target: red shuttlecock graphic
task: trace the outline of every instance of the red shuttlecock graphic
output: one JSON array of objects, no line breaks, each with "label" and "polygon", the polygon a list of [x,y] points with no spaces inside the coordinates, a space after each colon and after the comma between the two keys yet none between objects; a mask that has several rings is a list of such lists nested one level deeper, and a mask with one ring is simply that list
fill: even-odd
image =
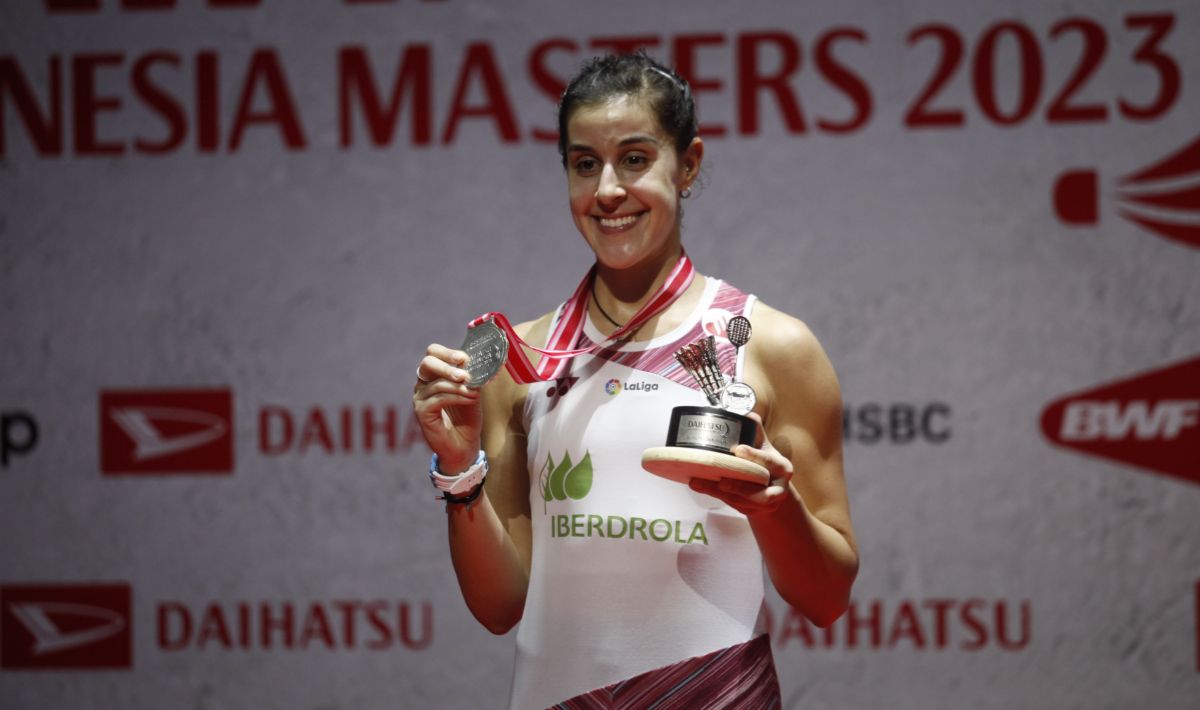
[{"label": "red shuttlecock graphic", "polygon": [[[1200,135],[1189,144],[1149,166],[1119,179],[1116,184],[1116,211],[1122,217],[1162,237],[1195,248],[1200,248]],[[1099,177],[1095,169],[1078,169],[1062,173],[1055,183],[1053,199],[1056,212],[1063,222],[1074,225],[1095,225],[1098,221]]]}]

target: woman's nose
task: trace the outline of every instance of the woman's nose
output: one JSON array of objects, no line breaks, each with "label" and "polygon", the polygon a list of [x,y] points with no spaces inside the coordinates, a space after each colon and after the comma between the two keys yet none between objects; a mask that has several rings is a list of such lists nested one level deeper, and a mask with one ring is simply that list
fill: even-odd
[{"label": "woman's nose", "polygon": [[605,165],[602,169],[596,193],[596,199],[603,207],[614,207],[624,200],[626,193],[624,188],[615,169],[612,165]]}]

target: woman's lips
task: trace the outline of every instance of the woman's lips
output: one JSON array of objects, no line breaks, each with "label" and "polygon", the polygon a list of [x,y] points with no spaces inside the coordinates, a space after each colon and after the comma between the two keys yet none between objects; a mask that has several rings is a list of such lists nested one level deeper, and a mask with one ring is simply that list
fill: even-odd
[{"label": "woman's lips", "polygon": [[606,231],[621,231],[628,228],[637,222],[644,213],[639,213],[635,214],[625,215],[618,217],[595,217],[602,229]]}]

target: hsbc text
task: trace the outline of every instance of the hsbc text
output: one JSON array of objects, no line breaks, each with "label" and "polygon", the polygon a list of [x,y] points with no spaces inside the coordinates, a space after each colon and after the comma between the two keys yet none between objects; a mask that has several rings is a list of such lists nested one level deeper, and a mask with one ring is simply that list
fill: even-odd
[{"label": "hsbc text", "polygon": [[899,444],[922,443],[942,444],[951,438],[951,405],[941,402],[922,403],[870,403],[854,405],[846,403],[843,409],[843,434],[845,443],[872,444]]}]

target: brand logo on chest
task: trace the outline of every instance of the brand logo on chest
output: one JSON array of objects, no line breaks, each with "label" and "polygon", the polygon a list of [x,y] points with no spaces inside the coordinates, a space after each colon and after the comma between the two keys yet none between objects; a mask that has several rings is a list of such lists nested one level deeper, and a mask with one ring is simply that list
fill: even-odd
[{"label": "brand logo on chest", "polygon": [[657,391],[660,388],[658,383],[647,381],[632,381],[628,380],[624,382],[616,378],[612,378],[607,381],[604,386],[604,392],[610,396],[615,396],[624,391],[636,393],[645,393]]}]

